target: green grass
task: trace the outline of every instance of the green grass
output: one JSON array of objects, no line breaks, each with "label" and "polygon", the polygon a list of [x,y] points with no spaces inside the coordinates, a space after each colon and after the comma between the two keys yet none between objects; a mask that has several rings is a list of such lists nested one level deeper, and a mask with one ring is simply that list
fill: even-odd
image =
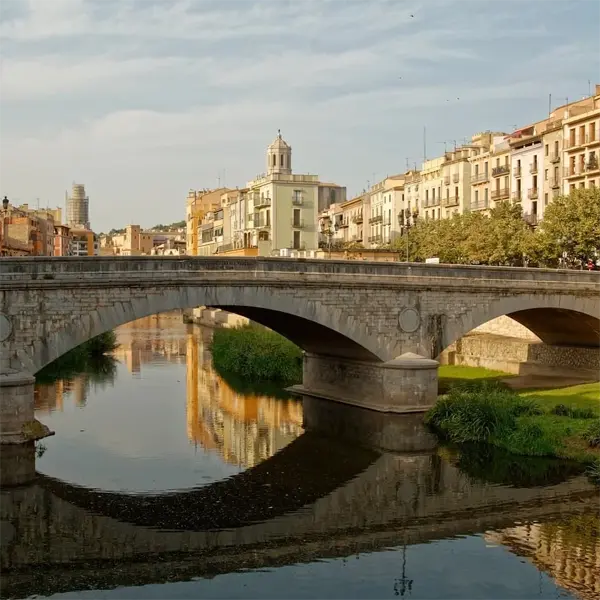
[{"label": "green grass", "polygon": [[600,457],[600,383],[586,384],[561,389],[517,393],[493,378],[477,380],[472,377],[471,381],[461,381],[452,385],[446,395],[442,396],[426,417],[426,422],[444,438],[454,443],[486,443],[518,455],[566,458],[589,464]]},{"label": "green grass", "polygon": [[452,365],[441,365],[438,370],[438,387],[440,395],[446,393],[452,386],[473,380],[496,380],[514,376],[513,375],[500,371],[480,367],[476,367]]}]

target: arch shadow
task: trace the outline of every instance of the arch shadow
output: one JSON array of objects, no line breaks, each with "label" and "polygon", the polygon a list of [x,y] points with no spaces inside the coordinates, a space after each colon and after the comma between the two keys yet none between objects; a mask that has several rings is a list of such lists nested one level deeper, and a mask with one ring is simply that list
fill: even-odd
[{"label": "arch shadow", "polygon": [[318,302],[278,295],[276,291],[263,287],[243,287],[237,288],[224,286],[200,287],[182,286],[150,297],[133,299],[98,308],[34,342],[31,354],[24,350],[18,356],[24,367],[31,373],[35,373],[67,352],[98,335],[124,324],[150,315],[200,306],[219,308],[247,317],[279,333],[306,351],[371,362],[380,362],[386,359],[376,336],[371,335],[366,325],[355,318],[344,314],[341,310]]},{"label": "arch shadow", "polygon": [[[91,513],[112,518],[120,522],[161,530],[182,531],[205,531],[237,528],[273,519],[311,504],[342,486],[363,472],[381,456],[380,452],[362,447],[334,444],[326,438],[310,433],[304,433],[272,457],[250,469],[227,479],[199,488],[161,494],[130,494],[97,491],[72,484],[38,473],[37,484],[63,500]],[[197,508],[190,512],[192,506]]]},{"label": "arch shadow", "polygon": [[533,296],[529,298],[504,297],[483,308],[478,308],[446,323],[443,345],[440,352],[478,327],[498,317],[508,316],[527,328],[540,338],[544,344],[563,346],[577,346],[595,348],[600,347],[600,299],[571,296]]}]

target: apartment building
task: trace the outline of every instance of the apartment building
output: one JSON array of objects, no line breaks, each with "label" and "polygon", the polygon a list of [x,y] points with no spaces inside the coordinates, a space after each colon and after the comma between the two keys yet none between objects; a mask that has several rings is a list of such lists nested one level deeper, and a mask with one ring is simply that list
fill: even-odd
[{"label": "apartment building", "polygon": [[[506,200],[505,191],[508,186],[502,177],[508,177],[506,170],[506,165],[500,162],[501,156],[497,156],[496,145],[500,155],[505,155],[510,162],[509,145],[505,142],[506,134],[501,132],[491,132],[487,131],[473,135],[471,144],[469,162],[471,166],[471,172],[470,211],[488,210],[493,207],[494,203],[502,200]],[[500,148],[503,142],[505,148]]]},{"label": "apartment building", "polygon": [[100,248],[99,237],[92,231],[88,229],[76,228],[71,228],[69,242],[69,255],[74,256],[96,256],[100,254]]},{"label": "apartment building", "polygon": [[222,187],[213,190],[209,189],[195,190],[190,190],[186,199],[186,253],[189,255],[197,255],[200,241],[198,235],[200,225],[207,214],[216,210],[221,206],[221,198],[222,194],[230,190],[227,188]]},{"label": "apartment building", "polygon": [[452,150],[444,153],[445,159],[442,172],[444,185],[441,204],[442,210],[441,214],[443,218],[449,218],[456,214],[467,212],[470,208],[471,196],[471,163],[469,162],[470,152],[470,146],[460,146]]},{"label": "apartment building", "polygon": [[491,191],[490,195],[492,206],[496,207],[498,203],[510,201],[511,185],[511,148],[506,135],[501,135],[494,138],[490,152],[491,176],[491,180],[489,186]]},{"label": "apartment building", "polygon": [[15,208],[5,196],[2,205],[2,255],[17,255],[50,256],[54,255],[54,219],[56,212],[50,209],[34,210],[30,209],[28,204],[23,204]]},{"label": "apartment building", "polygon": [[185,235],[183,231],[167,231],[143,230],[140,225],[134,224],[129,224],[122,233],[101,235],[99,239],[100,249],[100,255],[136,256],[157,254],[153,250],[158,246],[164,246],[175,247],[173,244],[181,242],[185,244]]},{"label": "apartment building", "polygon": [[542,170],[544,162],[544,156],[543,133],[545,129],[546,121],[542,121],[517,130],[507,137],[511,150],[511,160],[512,170],[511,179],[512,201],[521,205],[524,218],[532,225],[536,225],[543,216],[543,205],[540,201],[541,183],[543,176]]},{"label": "apartment building", "polygon": [[319,183],[318,190],[318,213],[322,212],[334,204],[343,204],[346,200],[347,192],[346,187],[333,183]]},{"label": "apartment building", "polygon": [[341,205],[343,220],[347,225],[345,229],[345,241],[350,244],[364,244],[363,232],[364,210],[365,203],[368,207],[368,201],[365,194],[355,197],[345,202]]},{"label": "apartment building", "polygon": [[70,243],[71,241],[70,228],[66,225],[59,224],[54,226],[54,256],[70,256]]},{"label": "apartment building", "polygon": [[596,85],[595,95],[567,108],[563,124],[563,193],[567,194],[577,188],[583,188],[600,187],[600,85]]}]

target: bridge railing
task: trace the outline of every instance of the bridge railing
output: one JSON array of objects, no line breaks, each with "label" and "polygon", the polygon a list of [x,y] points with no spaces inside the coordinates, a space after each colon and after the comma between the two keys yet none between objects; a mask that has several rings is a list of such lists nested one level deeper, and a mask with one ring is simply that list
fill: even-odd
[{"label": "bridge railing", "polygon": [[144,256],[140,257],[13,257],[0,259],[0,283],[5,287],[16,281],[36,281],[73,280],[85,275],[85,279],[110,279],[122,276],[124,284],[129,279],[168,276],[190,274],[237,272],[261,274],[276,273],[291,273],[366,276],[442,278],[462,278],[478,280],[502,280],[518,282],[554,282],[566,284],[591,284],[595,287],[600,285],[600,272],[512,267],[459,265],[319,259],[305,259],[274,257],[203,257],[173,256],[165,257]]}]

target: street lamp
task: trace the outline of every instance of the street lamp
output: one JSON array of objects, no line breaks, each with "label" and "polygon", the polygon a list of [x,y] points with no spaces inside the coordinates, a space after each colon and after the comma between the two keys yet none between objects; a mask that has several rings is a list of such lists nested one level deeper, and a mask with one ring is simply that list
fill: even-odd
[{"label": "street lamp", "polygon": [[[6,223],[9,205],[9,201],[6,195],[5,195],[2,201],[2,222],[0,234],[1,234],[2,246],[7,244],[6,236],[7,238],[7,223]],[[8,250],[7,253],[8,255]]]},{"label": "street lamp", "polygon": [[[418,217],[418,212],[416,208],[412,214],[408,208],[404,210],[401,210],[397,217],[400,230],[402,235],[406,237],[406,262],[409,262],[409,254],[410,250],[409,243],[409,233],[411,226],[415,225]],[[411,216],[412,218],[412,225],[411,222]]]},{"label": "street lamp", "polygon": [[328,240],[328,255],[331,259],[332,243],[332,238],[338,230],[338,225],[336,222],[332,227],[331,218],[328,216],[323,219],[321,226],[321,234],[327,236]]}]

